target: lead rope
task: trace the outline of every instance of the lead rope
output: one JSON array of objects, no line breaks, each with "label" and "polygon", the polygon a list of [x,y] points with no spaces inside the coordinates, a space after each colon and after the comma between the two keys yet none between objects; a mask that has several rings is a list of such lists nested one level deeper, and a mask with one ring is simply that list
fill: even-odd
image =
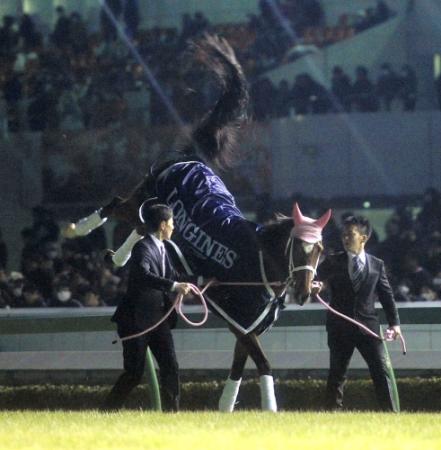
[{"label": "lead rope", "polygon": [[[321,298],[319,294],[314,295],[320,303],[326,308],[334,314],[354,324],[368,334],[380,340],[389,342],[394,340],[393,336],[387,333],[385,338],[383,338],[363,324],[338,311],[333,308],[326,302]],[[403,335],[399,334],[402,350],[403,355],[406,355],[407,351],[406,343]],[[312,283],[317,285],[318,281],[315,281]]]},{"label": "lead rope", "polygon": [[[272,298],[275,298],[275,294],[271,286],[279,287],[286,286],[288,283],[278,282],[268,282],[266,275],[262,251],[259,251],[259,258],[261,274],[263,282],[218,282],[214,280],[209,281],[201,291],[197,286],[190,284],[191,291],[199,298],[203,309],[204,318],[199,322],[192,322],[186,317],[182,309],[184,296],[182,293],[177,295],[173,304],[163,317],[155,324],[141,332],[113,340],[111,344],[115,344],[118,342],[122,342],[134,339],[144,335],[155,329],[167,319],[174,309],[182,318],[186,323],[192,326],[199,327],[206,323],[208,316],[208,308],[205,299],[203,295],[208,288],[214,284],[225,286],[265,286],[265,287]],[[194,275],[189,265],[181,251],[173,242],[169,241],[174,248],[183,266],[189,275]]]},{"label": "lead rope", "polygon": [[178,294],[175,299],[172,306],[170,308],[166,313],[157,323],[141,332],[121,338],[115,339],[111,344],[115,344],[118,342],[122,342],[134,339],[144,335],[151,331],[155,329],[167,319],[175,308],[177,314],[179,314],[186,323],[192,326],[198,327],[203,325],[207,321],[208,315],[208,308],[203,293],[215,282],[212,280],[207,283],[201,291],[197,286],[190,284],[191,291],[200,299],[203,310],[204,316],[200,322],[194,322],[188,319],[185,315],[182,309],[183,301],[185,296],[181,293]]},{"label": "lead rope", "polygon": [[[199,327],[206,323],[208,316],[208,309],[204,295],[207,289],[214,284],[218,286],[264,286],[273,299],[275,295],[271,287],[272,286],[280,287],[285,286],[284,293],[288,285],[293,283],[293,273],[302,270],[311,270],[316,276],[316,267],[309,265],[295,267],[292,257],[292,251],[290,251],[289,270],[289,276],[285,283],[278,281],[270,283],[267,279],[264,264],[263,254],[261,250],[259,252],[259,259],[261,274],[263,282],[218,282],[214,280],[210,280],[201,291],[197,286],[190,284],[191,291],[200,299],[203,310],[204,318],[199,322],[192,322],[187,318],[182,310],[184,295],[180,294],[177,295],[173,304],[161,320],[152,326],[138,333],[121,338],[115,339],[112,344],[119,342],[127,341],[142,336],[155,329],[167,319],[174,309],[182,318],[186,323],[192,326]],[[317,294],[315,296],[323,306],[334,314],[354,324],[368,334],[380,340],[389,342],[394,340],[393,336],[386,334],[386,338],[381,337],[363,324],[341,313],[333,308],[327,303]],[[193,274],[183,254],[179,251],[178,256],[186,270],[191,274]],[[403,355],[407,353],[406,343],[402,334],[399,334]],[[292,239],[290,238],[287,244],[287,248],[292,246]],[[313,286],[317,286],[319,282],[313,280]]]}]

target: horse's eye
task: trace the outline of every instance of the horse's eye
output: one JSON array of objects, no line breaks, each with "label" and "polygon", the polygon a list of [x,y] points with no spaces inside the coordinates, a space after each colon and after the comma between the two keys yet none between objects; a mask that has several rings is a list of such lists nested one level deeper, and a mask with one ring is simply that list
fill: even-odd
[{"label": "horse's eye", "polygon": [[314,247],[314,244],[310,244],[310,243],[303,242],[302,245],[305,253],[307,254],[311,253]]}]

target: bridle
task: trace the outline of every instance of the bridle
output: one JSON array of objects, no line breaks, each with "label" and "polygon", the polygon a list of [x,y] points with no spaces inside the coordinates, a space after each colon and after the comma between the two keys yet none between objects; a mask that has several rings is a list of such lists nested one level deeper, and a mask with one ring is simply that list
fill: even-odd
[{"label": "bridle", "polygon": [[[286,245],[285,254],[289,254],[288,269],[288,276],[285,282],[286,288],[290,287],[294,289],[296,281],[295,278],[295,273],[301,271],[311,271],[313,275],[313,279],[317,273],[317,268],[319,260],[319,256],[318,256],[314,266],[309,264],[296,266],[293,259],[294,239],[292,232]],[[322,252],[323,248],[321,240],[320,240],[310,244],[315,246],[315,245],[319,244]]]}]

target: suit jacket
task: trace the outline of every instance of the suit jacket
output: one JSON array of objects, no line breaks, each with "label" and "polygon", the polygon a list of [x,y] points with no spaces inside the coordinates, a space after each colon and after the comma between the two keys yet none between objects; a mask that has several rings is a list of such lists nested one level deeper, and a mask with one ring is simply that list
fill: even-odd
[{"label": "suit jacket", "polygon": [[[355,293],[348,271],[348,255],[345,251],[327,256],[318,269],[318,276],[321,281],[328,281],[331,293],[331,306],[340,312],[360,322],[378,334],[380,327],[378,316],[375,310],[375,302],[378,298],[384,310],[389,326],[399,325],[399,318],[392,290],[387,277],[383,260],[366,253],[366,265],[364,277],[358,293]],[[327,330],[338,329],[350,329],[353,325],[329,311],[327,315]]]},{"label": "suit jacket", "polygon": [[[162,264],[160,251],[150,235],[147,235],[134,246],[130,260],[128,284],[127,292],[121,301],[112,317],[112,321],[116,322],[123,335],[127,335],[142,331],[158,322],[163,317],[165,312],[171,307],[173,300],[170,295],[174,280],[178,280],[178,275],[171,264],[166,251],[165,258],[165,276],[162,276]],[[173,326],[177,316],[173,312],[169,323]]]}]

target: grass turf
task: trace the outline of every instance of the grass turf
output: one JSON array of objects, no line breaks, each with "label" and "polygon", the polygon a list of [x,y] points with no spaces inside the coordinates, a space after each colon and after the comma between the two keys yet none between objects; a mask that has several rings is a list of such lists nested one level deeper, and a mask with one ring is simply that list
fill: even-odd
[{"label": "grass turf", "polygon": [[441,414],[416,414],[406,413],[398,415],[381,413],[283,413],[239,412],[232,414],[222,414],[214,412],[183,412],[176,414],[166,414],[150,412],[124,411],[116,413],[101,413],[96,411],[80,412],[31,412],[11,411],[0,413],[0,446],[1,450],[38,449],[50,450],[57,449],[81,450],[86,449],[195,449],[212,450],[278,449],[363,450],[392,450],[420,450],[441,448]]}]

